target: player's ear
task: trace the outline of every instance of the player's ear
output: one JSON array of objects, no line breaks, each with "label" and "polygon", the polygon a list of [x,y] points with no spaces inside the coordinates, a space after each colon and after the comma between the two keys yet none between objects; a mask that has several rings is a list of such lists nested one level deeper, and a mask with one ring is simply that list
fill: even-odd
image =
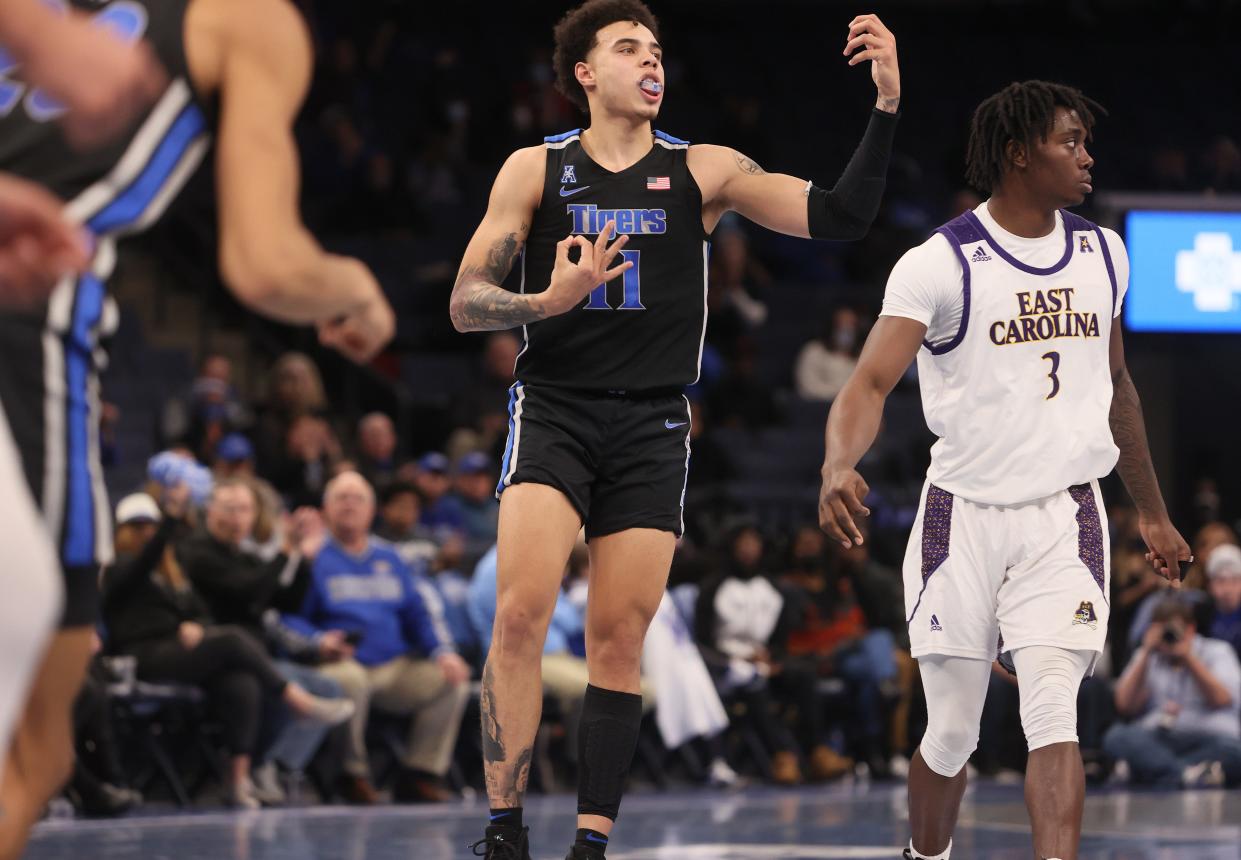
[{"label": "player's ear", "polygon": [[1009,140],[1005,147],[1005,151],[1006,157],[1013,166],[1020,169],[1026,168],[1029,162],[1027,148],[1022,142],[1014,140]]},{"label": "player's ear", "polygon": [[589,93],[590,88],[596,85],[596,79],[594,71],[588,63],[584,61],[579,61],[575,66],[574,70],[575,78],[584,89]]}]

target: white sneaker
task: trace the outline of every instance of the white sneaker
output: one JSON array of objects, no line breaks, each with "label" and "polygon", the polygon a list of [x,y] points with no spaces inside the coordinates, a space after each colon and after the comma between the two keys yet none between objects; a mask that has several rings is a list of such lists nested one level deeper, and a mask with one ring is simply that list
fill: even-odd
[{"label": "white sneaker", "polygon": [[717,758],[711,762],[708,777],[708,782],[712,787],[721,788],[728,788],[737,787],[741,781],[740,777],[727,763],[723,758]]},{"label": "white sneaker", "polygon": [[340,698],[330,699],[311,695],[311,703],[306,715],[310,719],[328,726],[336,726],[346,722],[355,714],[355,706],[352,700],[347,698]]},{"label": "white sneaker", "polygon": [[1182,773],[1182,785],[1187,788],[1217,788],[1225,785],[1226,777],[1221,761],[1211,761],[1203,762],[1185,768]]},{"label": "white sneaker", "polygon": [[1122,785],[1130,783],[1132,778],[1132,773],[1128,762],[1122,759],[1116,762],[1111,775],[1108,780],[1108,784],[1117,784]]},{"label": "white sneaker", "polygon": [[281,806],[287,802],[287,795],[280,781],[278,768],[274,761],[269,761],[252,769],[251,778],[255,795],[264,806]]},{"label": "white sneaker", "polygon": [[226,791],[225,803],[234,808],[246,810],[258,810],[262,808],[262,804],[257,795],[254,785],[248,777],[239,783],[232,784]]}]

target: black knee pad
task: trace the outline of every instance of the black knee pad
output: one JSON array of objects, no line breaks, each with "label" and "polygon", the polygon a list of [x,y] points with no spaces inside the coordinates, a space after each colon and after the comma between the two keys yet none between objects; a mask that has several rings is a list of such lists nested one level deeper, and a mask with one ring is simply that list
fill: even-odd
[{"label": "black knee pad", "polygon": [[621,799],[636,747],[642,715],[642,699],[640,695],[605,690],[588,685],[582,707],[579,737],[579,814],[602,816],[614,821],[618,814]]}]

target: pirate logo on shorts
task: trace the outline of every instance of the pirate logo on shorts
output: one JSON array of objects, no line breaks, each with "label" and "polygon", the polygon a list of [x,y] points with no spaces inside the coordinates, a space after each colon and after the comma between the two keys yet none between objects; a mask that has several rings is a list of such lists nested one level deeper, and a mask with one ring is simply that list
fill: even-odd
[{"label": "pirate logo on shorts", "polygon": [[1092,630],[1097,628],[1097,616],[1090,601],[1082,601],[1075,613],[1073,623],[1087,626]]}]

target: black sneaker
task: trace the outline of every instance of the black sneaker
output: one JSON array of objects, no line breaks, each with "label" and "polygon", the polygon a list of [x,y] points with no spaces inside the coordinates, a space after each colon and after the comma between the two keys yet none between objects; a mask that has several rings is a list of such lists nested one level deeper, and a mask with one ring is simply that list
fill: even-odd
[{"label": "black sneaker", "polygon": [[532,860],[528,845],[528,827],[524,827],[519,830],[511,827],[499,826],[488,826],[485,831],[485,838],[469,846],[474,856],[482,857],[486,860]]},{"label": "black sneaker", "polygon": [[902,856],[904,860],[914,860],[913,856],[909,848],[906,848],[903,852]]}]

